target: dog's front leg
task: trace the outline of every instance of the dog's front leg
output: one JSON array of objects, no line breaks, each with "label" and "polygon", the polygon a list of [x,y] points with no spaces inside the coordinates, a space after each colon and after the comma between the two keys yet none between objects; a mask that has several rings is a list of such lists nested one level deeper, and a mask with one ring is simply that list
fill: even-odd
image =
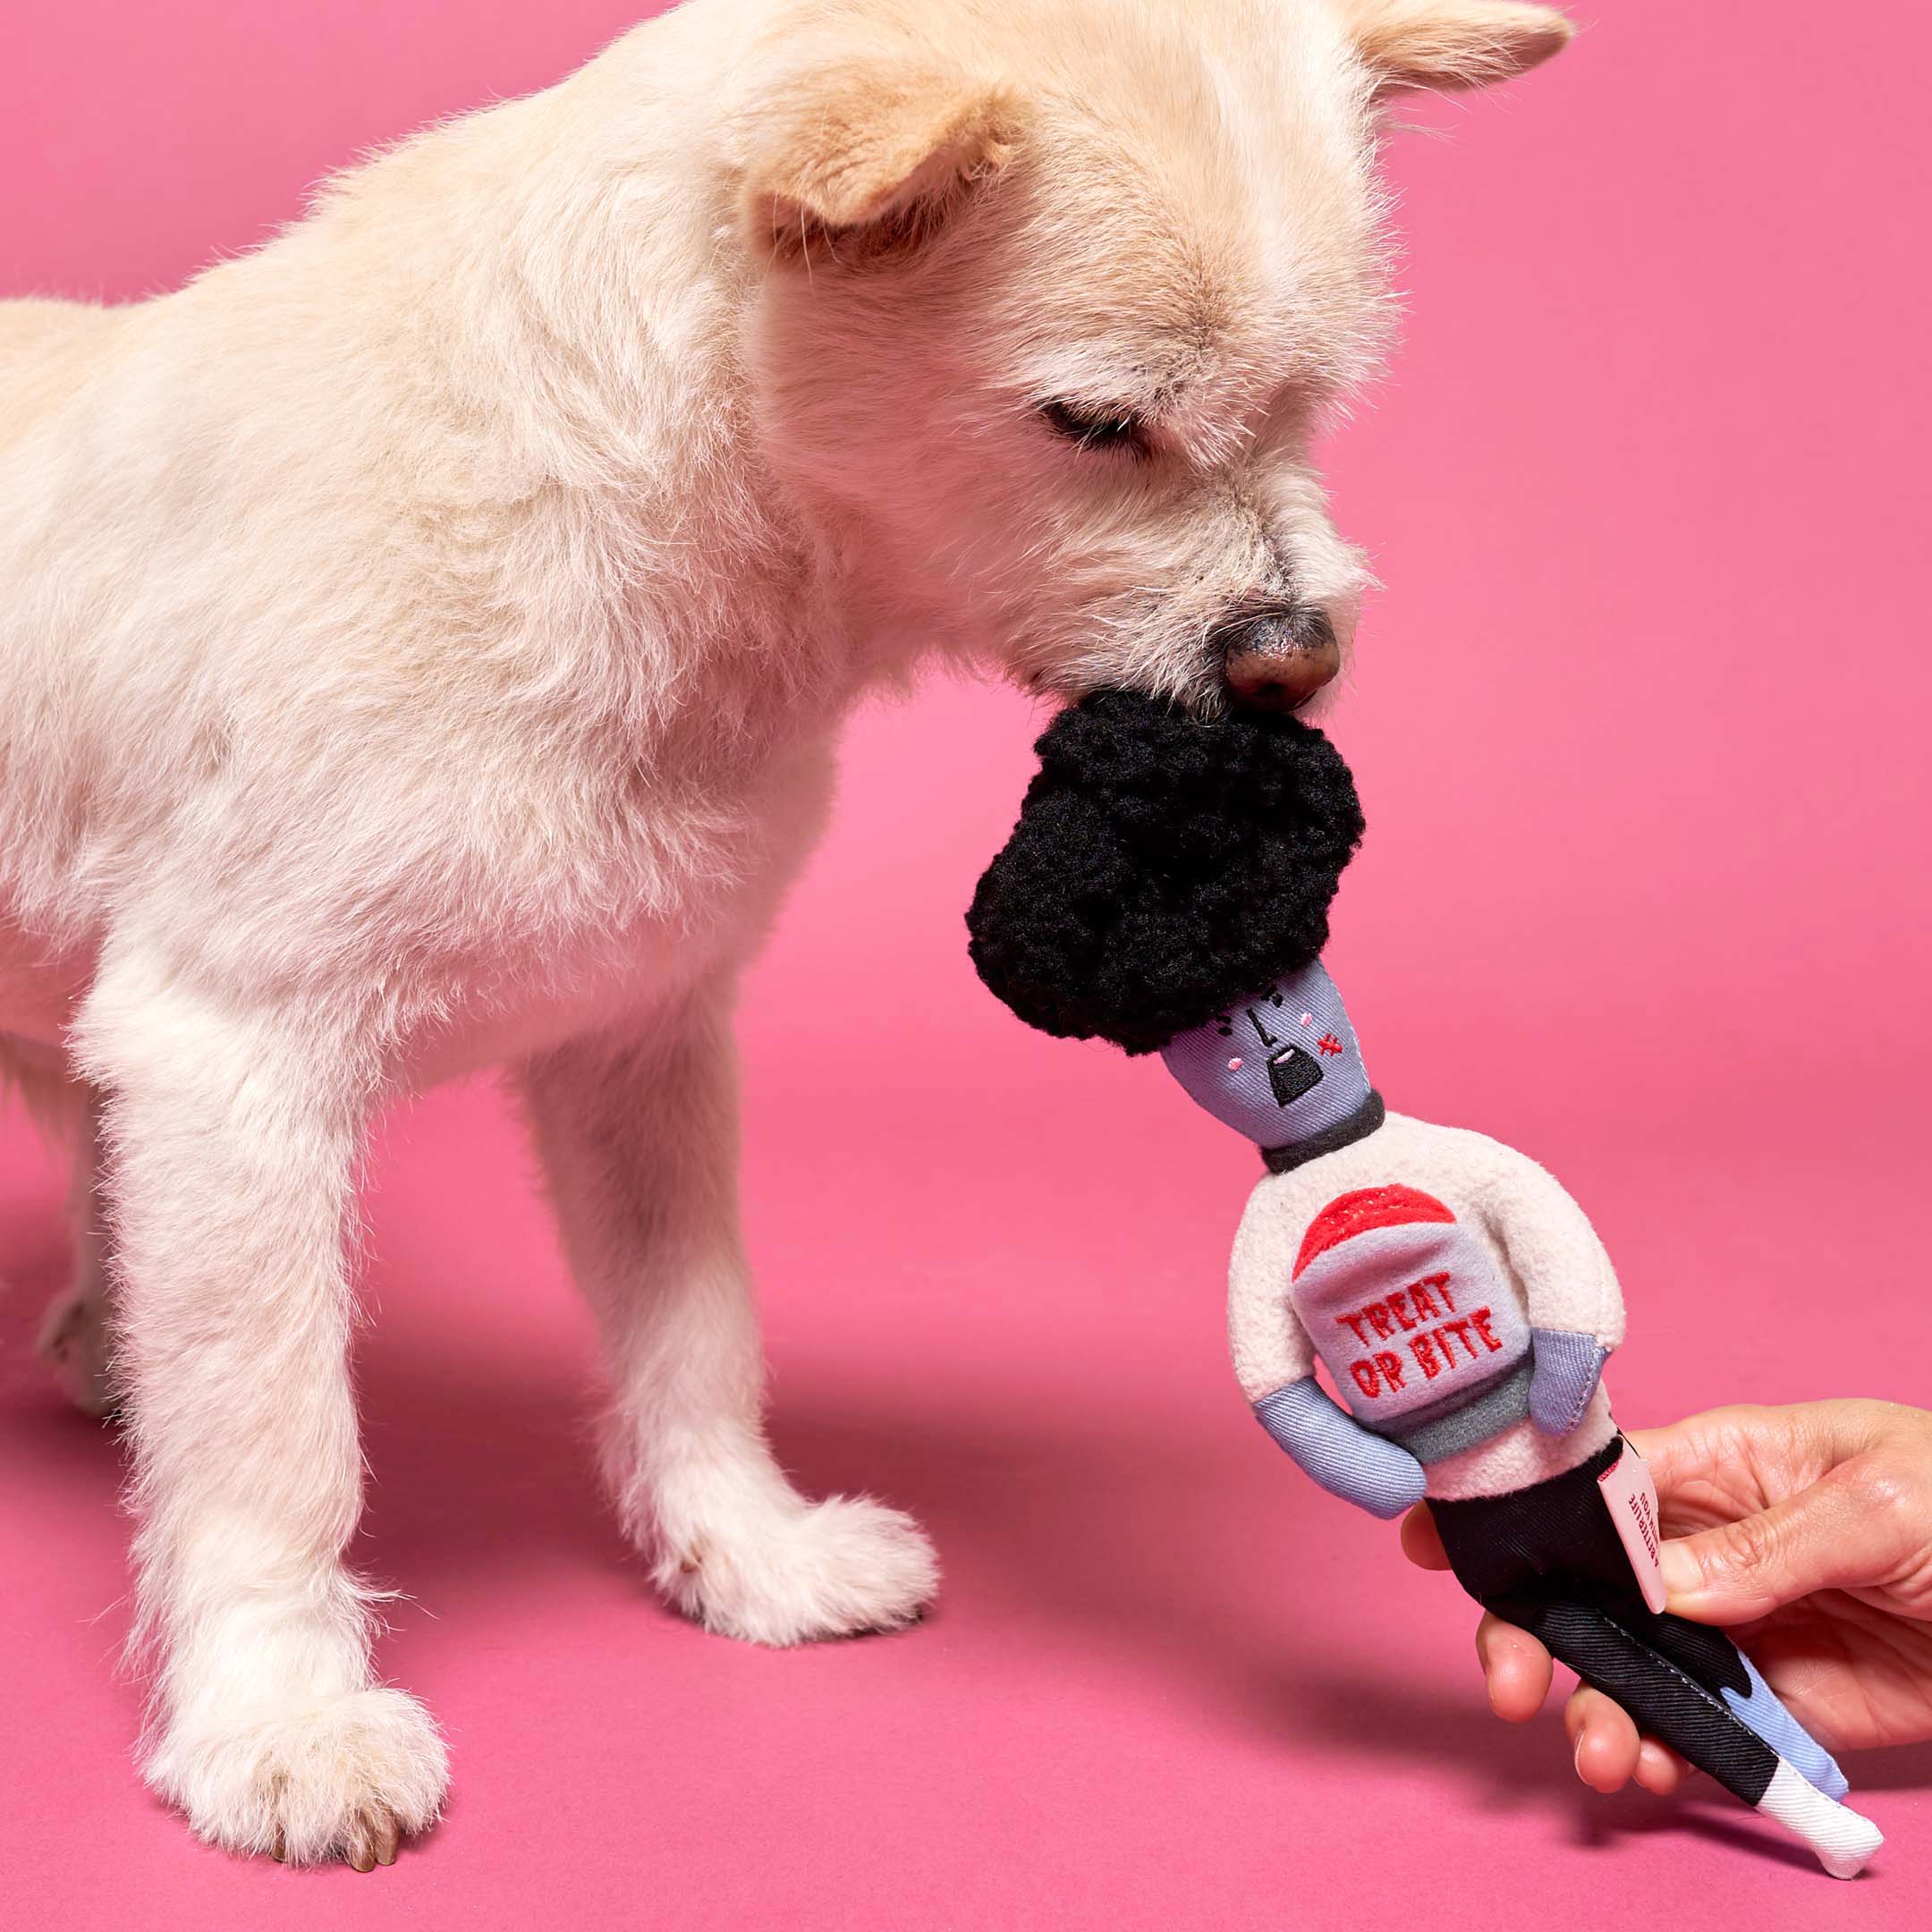
[{"label": "dog's front leg", "polygon": [[615,1387],[606,1441],[606,1470],[628,1532],[652,1560],[656,1581],[688,1614],[723,1633],[777,1645],[903,1624],[932,1597],[937,1574],[930,1546],[909,1517],[870,1500],[834,1497],[813,1505],[796,1492],[775,1462],[761,1428],[763,1356],[737,1221],[735,1072],[724,988],[705,989],[635,1034],[574,1042],[528,1063],[522,1078],[568,1255],[603,1332]]},{"label": "dog's front leg", "polygon": [[123,959],[106,966],[84,1007],[75,1039],[82,1064],[104,1093],[105,1188],[115,1233],[117,1377],[123,1386],[135,1464],[137,1640],[155,1662],[155,1697],[142,1765],[150,1785],[183,1809],[199,1835],[239,1852],[271,1852],[294,1861],[387,1862],[399,1833],[426,1827],[438,1813],[445,1784],[445,1748],[421,1706],[371,1679],[367,1594],[342,1562],[360,1507],[360,1455],[347,1365],[351,1309],[342,1243],[368,1088],[340,1044],[311,1021],[238,1008],[161,970]]}]

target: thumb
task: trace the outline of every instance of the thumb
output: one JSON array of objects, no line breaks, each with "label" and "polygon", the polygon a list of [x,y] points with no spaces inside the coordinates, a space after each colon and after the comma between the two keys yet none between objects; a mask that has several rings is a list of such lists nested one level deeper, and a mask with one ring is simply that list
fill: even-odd
[{"label": "thumb", "polygon": [[1732,1624],[1748,1622],[1819,1589],[1873,1582],[1887,1569],[1892,1552],[1881,1546],[1883,1526],[1841,1470],[1758,1513],[1661,1546],[1660,1563],[1670,1610],[1695,1621]]}]

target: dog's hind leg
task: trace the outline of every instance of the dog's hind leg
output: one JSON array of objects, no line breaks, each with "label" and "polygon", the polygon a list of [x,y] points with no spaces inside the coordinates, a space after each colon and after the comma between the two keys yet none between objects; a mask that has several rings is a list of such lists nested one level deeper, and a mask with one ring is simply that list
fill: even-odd
[{"label": "dog's hind leg", "polygon": [[735,1072],[723,989],[712,987],[636,1035],[574,1042],[527,1063],[521,1078],[571,1262],[602,1329],[615,1388],[606,1438],[606,1470],[628,1532],[653,1561],[655,1580],[681,1607],[712,1630],[779,1645],[904,1624],[933,1594],[937,1572],[929,1544],[909,1517],[870,1499],[835,1497],[813,1504],[797,1493],[775,1463],[761,1427],[764,1361],[737,1220]]},{"label": "dog's hind leg", "polygon": [[8,1088],[17,1090],[48,1144],[72,1161],[69,1202],[73,1261],[72,1275],[45,1311],[35,1345],[74,1404],[96,1418],[106,1414],[114,1402],[108,1377],[109,1348],[106,1243],[98,1183],[97,1096],[89,1085],[73,1078],[59,1048],[0,1033],[0,1097]]},{"label": "dog's hind leg", "polygon": [[74,1405],[89,1416],[102,1417],[113,1411],[117,1399],[111,1377],[112,1351],[105,1207],[101,1189],[97,1094],[89,1087],[77,1083],[72,1093],[72,1171],[68,1199],[73,1250],[73,1274],[48,1305],[38,1332],[36,1347]]},{"label": "dog's hind leg", "polygon": [[219,997],[176,962],[154,965],[112,942],[76,1029],[79,1062],[101,1089],[104,1185],[114,1226],[119,1377],[133,1453],[139,1644],[157,1665],[152,1723],[142,1761],[149,1784],[184,1810],[199,1835],[240,1852],[270,1852],[299,1863],[340,1858],[363,1868],[393,1857],[397,1836],[434,1820],[446,1784],[444,1746],[421,1706],[372,1677],[367,1592],[342,1561],[360,1510],[361,1462],[347,1362],[352,1309],[343,1243],[371,1074],[322,1024]]}]

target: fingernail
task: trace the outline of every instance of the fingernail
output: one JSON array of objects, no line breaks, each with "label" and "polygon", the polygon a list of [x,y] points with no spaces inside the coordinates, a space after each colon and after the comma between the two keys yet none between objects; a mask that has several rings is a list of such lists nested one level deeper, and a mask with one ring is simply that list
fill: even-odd
[{"label": "fingernail", "polygon": [[1659,1555],[1660,1570],[1667,1597],[1676,1597],[1694,1593],[1701,1580],[1700,1566],[1693,1555],[1678,1542],[1664,1541]]}]

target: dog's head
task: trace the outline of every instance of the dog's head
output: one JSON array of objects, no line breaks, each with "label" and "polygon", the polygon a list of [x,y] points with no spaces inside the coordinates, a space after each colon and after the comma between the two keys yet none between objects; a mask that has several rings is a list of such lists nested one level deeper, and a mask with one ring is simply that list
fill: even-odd
[{"label": "dog's head", "polygon": [[1309,445],[1325,416],[1373,367],[1387,331],[1386,250],[1374,166],[1379,101],[1398,89],[1473,86],[1514,74],[1557,51],[1570,33],[1559,14],[1496,0],[815,0],[809,20],[787,26],[743,126],[744,212],[761,281],[751,347],[765,448],[886,620],[997,658],[1031,686],[1071,697],[1106,685],[1140,689],[1210,713],[1226,699],[1299,707],[1332,678],[1349,643],[1366,571],[1330,523]]}]

